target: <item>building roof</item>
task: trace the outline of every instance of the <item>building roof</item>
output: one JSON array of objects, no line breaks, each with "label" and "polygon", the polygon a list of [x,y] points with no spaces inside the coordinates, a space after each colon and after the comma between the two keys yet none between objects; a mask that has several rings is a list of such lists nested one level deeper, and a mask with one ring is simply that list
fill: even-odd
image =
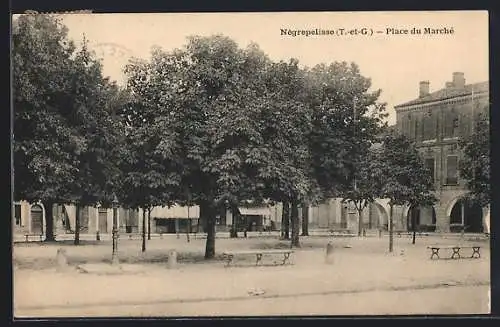
[{"label": "building roof", "polygon": [[402,104],[396,105],[395,108],[425,103],[452,98],[465,95],[472,94],[472,89],[475,92],[485,92],[489,91],[489,81],[481,82],[480,83],[468,84],[463,88],[444,88],[434,92],[430,93],[423,97],[418,98]]}]

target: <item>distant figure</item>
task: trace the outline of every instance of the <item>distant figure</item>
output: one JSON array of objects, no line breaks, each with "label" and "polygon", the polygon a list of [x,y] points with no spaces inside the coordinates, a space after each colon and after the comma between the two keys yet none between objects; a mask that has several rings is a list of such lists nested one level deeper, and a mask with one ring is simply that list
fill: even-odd
[{"label": "distant figure", "polygon": [[327,245],[326,248],[326,255],[325,262],[328,264],[333,264],[333,244],[331,240]]}]

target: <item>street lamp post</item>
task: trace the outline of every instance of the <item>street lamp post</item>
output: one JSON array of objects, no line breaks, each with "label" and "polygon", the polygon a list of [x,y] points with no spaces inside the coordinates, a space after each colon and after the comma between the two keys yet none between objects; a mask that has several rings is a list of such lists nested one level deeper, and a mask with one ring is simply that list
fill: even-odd
[{"label": "street lamp post", "polygon": [[118,239],[117,218],[117,211],[119,203],[117,198],[115,194],[112,202],[113,212],[113,219],[112,240],[112,247],[113,245],[112,254],[112,264],[115,265],[119,264],[119,261],[117,253],[118,243]]}]

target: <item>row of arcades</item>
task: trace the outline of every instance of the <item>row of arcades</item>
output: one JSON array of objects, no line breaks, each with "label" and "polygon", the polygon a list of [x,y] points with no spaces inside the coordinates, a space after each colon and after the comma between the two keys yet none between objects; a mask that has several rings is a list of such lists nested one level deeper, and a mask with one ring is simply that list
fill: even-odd
[{"label": "row of arcades", "polygon": [[[450,232],[489,233],[489,211],[458,196],[444,203],[439,203],[433,206],[412,208],[395,206],[393,212],[395,230],[413,230],[413,227],[430,232]],[[331,199],[325,203],[308,208],[309,229],[347,229],[353,231],[358,231],[358,213],[339,199]],[[217,231],[228,231],[232,224],[237,224],[240,230],[261,230],[271,228],[276,230],[280,229],[282,206],[278,205],[266,208],[239,210],[243,213],[240,217],[241,221],[236,222],[229,212],[221,212],[217,217]],[[153,212],[151,226],[146,225],[146,229],[151,228],[151,233],[162,233],[193,232],[203,231],[203,222],[199,217],[199,210],[191,206],[191,213],[183,211],[168,215]],[[41,203],[30,204],[26,202],[19,202],[14,204],[14,214],[13,220],[14,234],[43,234],[46,226],[45,209]],[[111,233],[113,221],[112,209],[85,207],[80,209],[80,234],[99,232],[103,234]],[[363,212],[363,224],[362,228],[366,230],[388,229],[389,208],[386,200],[377,200],[366,208]],[[56,235],[73,233],[76,210],[75,206],[56,205],[53,212],[55,217],[54,230]],[[120,233],[137,233],[142,230],[142,213],[137,210],[118,208],[118,227]],[[302,216],[302,207],[298,216]]]}]

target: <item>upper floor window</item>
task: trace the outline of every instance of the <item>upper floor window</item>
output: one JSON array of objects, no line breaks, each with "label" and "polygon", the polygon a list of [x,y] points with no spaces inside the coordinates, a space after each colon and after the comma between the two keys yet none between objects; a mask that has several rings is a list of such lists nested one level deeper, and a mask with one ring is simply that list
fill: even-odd
[{"label": "upper floor window", "polygon": [[431,140],[436,139],[436,121],[431,111],[429,111],[424,115],[423,124],[423,140]]},{"label": "upper floor window", "polygon": [[454,185],[458,184],[458,156],[456,155],[452,155],[447,157],[447,161],[446,163],[447,167],[446,172],[447,172],[446,179],[446,184],[449,185]]},{"label": "upper floor window", "polygon": [[452,110],[446,113],[444,117],[444,136],[445,138],[449,138],[458,137],[459,131],[459,127],[460,123],[459,118],[457,113],[456,113],[453,108]]},{"label": "upper floor window", "polygon": [[419,133],[420,129],[420,124],[417,118],[416,120],[415,118],[414,123],[414,128],[413,132],[414,132],[413,136],[416,141],[420,141]]}]

